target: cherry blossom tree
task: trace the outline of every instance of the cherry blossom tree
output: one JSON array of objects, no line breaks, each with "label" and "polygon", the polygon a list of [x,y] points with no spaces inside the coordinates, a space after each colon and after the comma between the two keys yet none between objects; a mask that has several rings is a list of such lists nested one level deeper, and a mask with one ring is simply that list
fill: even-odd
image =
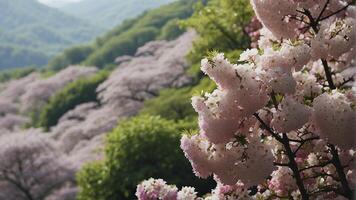
[{"label": "cherry blossom tree", "polygon": [[186,134],[181,140],[181,147],[192,166],[194,173],[201,178],[214,177],[218,185],[209,197],[199,198],[192,188],[183,188],[179,191],[175,186],[169,186],[162,180],[151,179],[143,182],[137,187],[137,195],[140,200],[167,199],[180,199],[184,192],[184,199],[353,199],[356,178],[354,168],[356,123],[356,91],[349,85],[353,80],[354,75],[341,72],[355,66],[356,46],[356,9],[354,0],[250,0],[258,19],[263,27],[259,30],[257,48],[249,49],[242,53],[236,65],[231,63],[220,53],[215,53],[201,62],[201,70],[217,84],[217,89],[211,93],[207,93],[192,98],[192,104],[199,116],[199,133]]},{"label": "cherry blossom tree", "polygon": [[25,112],[33,111],[38,109],[49,100],[50,97],[60,90],[69,83],[80,78],[87,77],[97,72],[97,68],[93,67],[70,66],[65,69],[50,77],[45,79],[40,79],[27,84],[20,86],[24,88],[24,92],[20,98],[21,103],[21,109]]},{"label": "cherry blossom tree", "polygon": [[74,183],[74,171],[57,150],[55,144],[45,136],[35,131],[28,131],[25,133],[22,132],[9,134],[0,138],[0,200],[43,200],[57,190],[61,189],[62,186],[69,183]]}]

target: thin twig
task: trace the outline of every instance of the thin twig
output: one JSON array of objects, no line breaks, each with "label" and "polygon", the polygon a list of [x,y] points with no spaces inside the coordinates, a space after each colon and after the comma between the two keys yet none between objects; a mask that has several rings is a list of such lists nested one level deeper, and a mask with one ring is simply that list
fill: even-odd
[{"label": "thin twig", "polygon": [[338,14],[339,13],[345,10],[350,6],[356,2],[355,0],[353,0],[353,1],[347,4],[347,5],[333,13],[330,14],[318,20],[321,21],[322,21],[331,17]]},{"label": "thin twig", "polygon": [[326,166],[333,163],[331,162],[333,161],[328,161],[323,163],[322,163],[318,165],[315,165],[303,168],[298,171],[301,172],[302,172],[309,169],[317,168],[321,168]]},{"label": "thin twig", "polygon": [[316,20],[318,22],[319,22],[326,9],[330,2],[330,0],[327,0],[327,1],[324,6],[322,10]]},{"label": "thin twig", "polygon": [[260,122],[264,129],[266,129],[275,139],[281,143],[282,143],[283,139],[282,141],[281,135],[280,137],[277,133],[275,133],[273,129],[266,124],[259,116],[256,112],[255,114],[253,114],[258,121]]},{"label": "thin twig", "polygon": [[347,79],[343,79],[345,80],[337,87],[340,88],[344,86],[348,83],[354,81],[354,77],[355,75],[352,76]]}]

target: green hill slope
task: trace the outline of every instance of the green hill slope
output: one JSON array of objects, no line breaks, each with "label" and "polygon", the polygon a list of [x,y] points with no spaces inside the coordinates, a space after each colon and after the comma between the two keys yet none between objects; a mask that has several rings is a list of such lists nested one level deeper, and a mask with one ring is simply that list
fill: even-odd
[{"label": "green hill slope", "polygon": [[196,0],[182,0],[180,1],[174,2],[156,9],[148,11],[133,19],[124,21],[121,25],[115,28],[102,37],[98,38],[93,44],[83,46],[79,46],[65,50],[62,54],[58,56],[49,63],[49,68],[53,70],[59,70],[66,67],[71,64],[76,64],[93,65],[102,68],[107,67],[113,64],[116,57],[124,55],[133,55],[139,47],[150,41],[157,39],[171,39],[178,35],[182,30],[178,29],[177,20],[190,17],[193,12],[193,5]]},{"label": "green hill slope", "polygon": [[74,44],[90,41],[100,30],[87,23],[82,20],[63,13],[56,9],[50,8],[33,0],[0,0],[0,68],[22,67],[28,65],[42,65],[46,63],[50,57],[61,51],[65,48]]}]

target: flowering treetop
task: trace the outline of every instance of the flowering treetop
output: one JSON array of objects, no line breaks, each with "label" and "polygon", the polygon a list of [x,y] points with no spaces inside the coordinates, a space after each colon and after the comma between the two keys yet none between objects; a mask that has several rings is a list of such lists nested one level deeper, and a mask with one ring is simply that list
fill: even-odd
[{"label": "flowering treetop", "polygon": [[[199,116],[200,134],[182,136],[181,147],[191,163],[196,175],[203,178],[213,175],[219,185],[209,198],[220,199],[352,199],[355,185],[355,174],[353,167],[356,127],[356,90],[346,85],[353,80],[353,75],[341,73],[346,69],[354,66],[356,51],[356,12],[355,1],[345,0],[250,0],[253,8],[263,27],[260,31],[257,48],[249,49],[242,53],[237,65],[230,63],[222,53],[217,53],[201,61],[201,68],[218,86],[215,91],[191,98],[192,104]],[[221,192],[217,197],[213,197],[224,188],[230,192]],[[144,198],[140,195],[138,199],[167,199],[165,198]],[[251,189],[245,194],[240,188]],[[145,190],[140,186],[141,193]],[[238,195],[232,195],[238,190]]]}]

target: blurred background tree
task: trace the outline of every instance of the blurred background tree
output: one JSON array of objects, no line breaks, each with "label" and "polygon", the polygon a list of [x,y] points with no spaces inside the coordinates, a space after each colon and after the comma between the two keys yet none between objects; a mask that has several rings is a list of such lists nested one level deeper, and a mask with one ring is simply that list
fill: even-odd
[{"label": "blurred background tree", "polygon": [[214,186],[213,180],[202,180],[196,177],[191,170],[189,162],[185,158],[183,153],[179,148],[180,139],[184,130],[188,130],[195,127],[194,123],[188,122],[177,122],[154,116],[143,115],[124,121],[108,135],[105,150],[105,159],[100,162],[96,162],[86,166],[78,175],[78,181],[80,189],[78,200],[103,200],[134,199],[136,189],[136,185],[146,178],[155,177],[155,178],[162,177],[167,180],[180,186],[186,185],[191,186],[195,186],[201,194],[208,193]]}]

